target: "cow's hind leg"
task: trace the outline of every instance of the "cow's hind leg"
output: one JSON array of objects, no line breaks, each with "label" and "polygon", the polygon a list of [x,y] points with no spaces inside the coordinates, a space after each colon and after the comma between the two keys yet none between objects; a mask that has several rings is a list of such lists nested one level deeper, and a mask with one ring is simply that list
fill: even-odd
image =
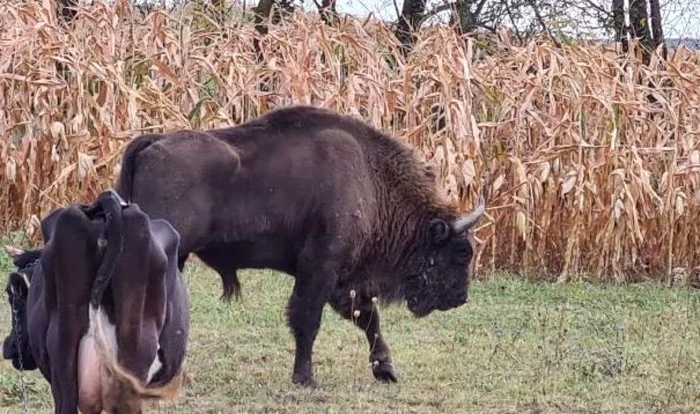
[{"label": "cow's hind leg", "polygon": [[96,257],[97,235],[91,232],[90,223],[84,215],[76,209],[69,209],[60,214],[53,230],[54,237],[48,245],[47,254],[42,256],[41,264],[44,274],[45,289],[55,305],[50,308],[52,315],[49,323],[46,347],[50,362],[51,384],[55,402],[55,412],[63,414],[77,413],[81,393],[79,387],[85,387],[84,380],[79,380],[78,359],[79,344],[88,326],[88,304],[94,271],[99,264],[93,259]]},{"label": "cow's hind leg", "polygon": [[77,359],[69,356],[78,355],[78,350],[81,333],[76,327],[87,324],[87,318],[81,318],[79,311],[84,309],[84,314],[87,315],[87,307],[83,306],[72,309],[65,308],[59,303],[61,318],[54,317],[51,323],[47,337],[47,346],[50,355],[51,373],[50,383],[54,400],[56,414],[78,414],[79,396],[78,368]]},{"label": "cow's hind leg", "polygon": [[379,309],[369,296],[359,295],[356,291],[353,299],[350,288],[337,288],[330,300],[331,307],[344,318],[353,321],[356,326],[364,331],[369,345],[369,361],[372,365],[372,371],[375,378],[380,381],[385,382],[398,382],[398,377],[392,361],[390,350],[384,339],[381,331]]}]

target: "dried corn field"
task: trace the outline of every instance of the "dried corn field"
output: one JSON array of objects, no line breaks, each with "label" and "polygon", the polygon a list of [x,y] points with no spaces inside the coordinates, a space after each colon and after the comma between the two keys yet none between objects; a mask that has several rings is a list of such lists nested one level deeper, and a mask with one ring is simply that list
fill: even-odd
[{"label": "dried corn field", "polygon": [[476,263],[477,271],[502,269],[567,281],[573,278],[636,280],[647,277],[664,280],[671,275],[693,275],[700,260],[699,210],[700,198],[700,107],[698,54],[683,50],[674,53],[665,69],[655,63],[643,69],[630,57],[620,58],[609,45],[573,45],[558,50],[543,43],[515,47],[506,38],[486,49],[471,39],[465,43],[447,28],[425,28],[412,54],[404,61],[390,29],[378,23],[348,19],[331,28],[314,15],[296,15],[292,20],[271,27],[260,43],[264,58],[256,61],[253,25],[237,17],[222,25],[186,7],[170,14],[158,10],[144,17],[121,1],[114,5],[98,2],[81,10],[69,29],[57,22],[54,1],[4,2],[0,7],[0,197],[0,231],[22,230],[37,236],[38,219],[59,204],[83,201],[114,182],[123,145],[142,131],[172,131],[184,128],[208,128],[239,123],[280,105],[311,103],[353,114],[406,140],[438,171],[438,179],[447,196],[464,209],[470,208],[483,184],[490,206],[476,234],[481,244]]}]

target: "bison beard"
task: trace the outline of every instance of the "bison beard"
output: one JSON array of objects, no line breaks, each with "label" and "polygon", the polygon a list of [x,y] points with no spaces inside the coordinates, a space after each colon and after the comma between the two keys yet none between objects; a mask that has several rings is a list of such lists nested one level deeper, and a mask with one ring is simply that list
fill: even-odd
[{"label": "bison beard", "polygon": [[239,293],[238,269],[273,269],[294,276],[295,282],[286,313],[296,344],[292,382],[316,387],[312,364],[312,350],[326,302],[344,318],[354,320],[366,333],[375,379],[395,382],[397,377],[389,350],[381,331],[377,297],[384,305],[406,299],[409,309],[418,317],[460,306],[467,301],[469,279],[468,268],[473,254],[469,233],[486,208],[483,197],[472,214],[461,215],[439,197],[433,172],[415,158],[411,150],[392,137],[352,117],[305,105],[279,109],[237,126],[206,131],[182,131],[171,134],[146,134],[131,140],[125,151],[116,191],[126,200],[137,203],[150,217],[167,219],[181,235],[179,266],[181,270],[191,252],[220,274],[226,299]]}]

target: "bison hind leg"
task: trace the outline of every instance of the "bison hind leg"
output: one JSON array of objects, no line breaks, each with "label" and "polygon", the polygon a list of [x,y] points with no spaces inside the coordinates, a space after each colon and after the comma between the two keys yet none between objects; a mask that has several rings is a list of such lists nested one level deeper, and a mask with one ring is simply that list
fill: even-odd
[{"label": "bison hind leg", "polygon": [[236,300],[240,299],[241,293],[241,286],[235,270],[232,271],[220,273],[220,276],[222,280],[222,285],[223,291],[221,299],[226,301],[230,301],[233,296]]}]

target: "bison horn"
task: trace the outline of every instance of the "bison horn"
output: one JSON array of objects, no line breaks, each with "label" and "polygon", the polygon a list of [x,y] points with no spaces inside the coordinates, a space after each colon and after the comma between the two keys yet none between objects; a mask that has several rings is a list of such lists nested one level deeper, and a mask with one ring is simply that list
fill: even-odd
[{"label": "bison horn", "polygon": [[476,208],[471,212],[465,215],[460,217],[453,222],[452,226],[455,232],[459,234],[469,229],[478,221],[481,216],[485,211],[485,200],[483,194],[479,198],[479,202]]}]

